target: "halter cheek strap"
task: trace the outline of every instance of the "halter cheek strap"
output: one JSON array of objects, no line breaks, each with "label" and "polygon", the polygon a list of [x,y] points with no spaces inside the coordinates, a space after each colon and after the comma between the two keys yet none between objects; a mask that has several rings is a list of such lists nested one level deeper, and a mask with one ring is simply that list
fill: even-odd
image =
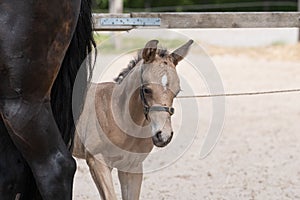
[{"label": "halter cheek strap", "polygon": [[145,97],[144,91],[145,85],[144,87],[142,75],[144,70],[143,69],[143,65],[141,68],[141,82],[140,93],[140,97],[142,101],[143,107],[143,111],[146,119],[149,120],[149,119],[148,115],[150,111],[154,111],[165,112],[170,113],[168,114],[173,115],[175,111],[176,110],[172,107],[162,106],[150,106],[147,101]]}]

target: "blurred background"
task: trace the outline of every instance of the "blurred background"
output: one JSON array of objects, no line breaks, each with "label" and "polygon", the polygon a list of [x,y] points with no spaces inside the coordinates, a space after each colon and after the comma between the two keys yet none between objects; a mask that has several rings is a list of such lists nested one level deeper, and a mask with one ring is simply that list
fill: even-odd
[{"label": "blurred background", "polygon": [[[213,115],[212,98],[197,98],[198,110],[197,117],[192,117],[188,115],[179,116],[179,99],[175,101],[176,112],[173,121],[175,135],[196,134],[193,143],[186,150],[178,160],[169,166],[155,172],[144,174],[141,195],[142,200],[200,200],[277,200],[300,199],[300,134],[300,93],[281,94],[252,96],[226,97],[226,106],[225,120],[220,138],[211,154],[204,159],[200,159],[200,151]],[[225,92],[229,93],[294,89],[300,87],[300,43],[298,42],[299,28],[256,28],[242,29],[238,28],[224,29],[152,29],[148,28],[117,32],[95,32],[99,50],[95,73],[96,77],[95,82],[112,81],[136,54],[136,50],[144,46],[145,42],[155,38],[159,40],[162,46],[172,50],[190,39],[195,41],[186,60],[197,58],[202,60],[192,63],[197,69],[215,67],[221,78]],[[271,1],[245,0],[160,0],[94,0],[93,12],[106,13],[155,12],[256,12],[298,11],[298,0],[275,0]],[[83,160],[77,160],[78,168],[75,178],[74,193],[74,200],[94,200],[99,199],[98,192],[89,174],[89,170]],[[182,81],[187,79],[195,94],[207,94],[212,92],[207,86],[205,76],[199,76],[183,61],[177,69]],[[179,131],[181,126],[189,124],[199,122],[198,130]],[[117,180],[117,172],[113,170],[114,183],[118,198],[121,199],[120,185]],[[194,106],[182,106],[182,110],[192,113],[196,112]],[[181,95],[191,95],[183,84]],[[182,99],[190,105],[193,99]],[[179,118],[185,119],[190,123],[181,123]],[[200,47],[204,50],[199,52],[196,47]]]},{"label": "blurred background", "polygon": [[[275,0],[271,1],[243,0],[204,0],[200,1],[196,0],[179,0],[175,1],[167,0],[162,1],[146,0],[93,0],[93,7],[94,13],[118,13],[141,12],[275,12],[298,11],[300,3],[296,0]],[[190,37],[202,45],[214,45],[226,47],[250,47],[273,46],[294,45],[298,43],[299,39],[299,32],[298,28],[270,28],[262,29],[254,28],[252,29],[226,29],[226,31],[223,29],[184,29],[178,30],[170,29],[170,30],[182,33],[189,37]],[[140,41],[144,41],[144,37],[148,39],[152,36],[147,31],[140,34],[135,30],[131,30],[128,35],[130,39],[133,35],[135,39],[132,41],[122,41],[116,38],[112,39],[112,37],[124,32],[98,32],[95,37],[98,44],[105,40],[110,39],[111,42],[105,44],[106,46],[105,50],[111,51],[111,49],[119,49],[128,44],[125,48],[135,48],[144,44],[137,42]],[[161,35],[161,40],[170,39],[170,35],[165,36]]]}]

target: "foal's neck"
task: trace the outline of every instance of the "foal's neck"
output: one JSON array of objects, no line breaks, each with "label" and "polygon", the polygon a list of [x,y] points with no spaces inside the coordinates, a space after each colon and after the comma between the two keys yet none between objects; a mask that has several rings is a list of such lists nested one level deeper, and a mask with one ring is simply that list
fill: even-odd
[{"label": "foal's neck", "polygon": [[143,111],[143,105],[140,97],[140,93],[139,91],[141,84],[141,66],[135,66],[137,67],[133,68],[121,83],[116,85],[115,88],[114,93],[119,94],[119,98],[113,98],[113,101],[116,101],[119,109],[118,113],[122,116],[119,116],[125,120],[128,120],[129,116],[134,122],[134,123],[140,126],[144,126],[146,124],[146,120]]}]

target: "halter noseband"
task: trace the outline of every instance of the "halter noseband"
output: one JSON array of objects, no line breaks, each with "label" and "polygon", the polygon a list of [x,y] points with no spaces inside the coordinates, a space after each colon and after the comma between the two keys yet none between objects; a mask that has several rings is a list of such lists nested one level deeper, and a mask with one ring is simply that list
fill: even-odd
[{"label": "halter noseband", "polygon": [[142,75],[144,70],[143,71],[143,66],[141,66],[141,79],[140,96],[142,101],[143,107],[143,111],[146,119],[149,120],[148,115],[150,111],[158,111],[167,112],[171,115],[173,115],[175,111],[176,110],[172,107],[162,106],[150,106],[147,101],[145,97],[144,91],[145,85],[144,87]]}]

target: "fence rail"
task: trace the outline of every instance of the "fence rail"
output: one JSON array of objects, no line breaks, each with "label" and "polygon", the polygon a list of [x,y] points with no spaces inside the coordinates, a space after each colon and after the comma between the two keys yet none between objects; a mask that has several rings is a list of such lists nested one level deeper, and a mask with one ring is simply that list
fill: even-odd
[{"label": "fence rail", "polygon": [[159,26],[153,26],[152,28],[221,28],[290,28],[294,27],[296,28],[300,28],[300,12],[210,12],[208,13],[142,13],[108,14],[93,14],[95,25],[95,30],[99,31],[104,30],[116,31],[117,30],[130,30],[136,28],[145,28],[150,26],[140,26],[126,25],[122,26],[106,25],[105,26],[101,24],[101,19],[104,18],[160,18],[161,22]]}]

